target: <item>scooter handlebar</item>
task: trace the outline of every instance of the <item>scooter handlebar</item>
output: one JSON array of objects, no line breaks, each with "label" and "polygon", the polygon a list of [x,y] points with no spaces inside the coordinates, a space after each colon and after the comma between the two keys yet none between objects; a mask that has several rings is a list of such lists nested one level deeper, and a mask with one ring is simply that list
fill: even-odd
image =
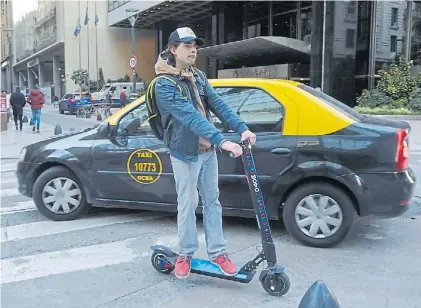
[{"label": "scooter handlebar", "polygon": [[[247,147],[251,147],[251,145],[249,139],[245,139],[245,140],[238,142],[238,143],[243,149]],[[230,157],[234,158],[234,154],[231,152],[229,153]]]}]

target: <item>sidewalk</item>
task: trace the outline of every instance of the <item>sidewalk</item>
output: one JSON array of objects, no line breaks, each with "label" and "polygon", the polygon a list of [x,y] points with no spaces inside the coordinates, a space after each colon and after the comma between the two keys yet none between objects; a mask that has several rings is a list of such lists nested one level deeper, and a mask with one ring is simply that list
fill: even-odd
[{"label": "sidewalk", "polygon": [[8,130],[1,132],[0,138],[1,140],[1,159],[19,158],[20,150],[21,152],[22,147],[49,137],[54,136],[54,127],[51,125],[43,124],[40,133],[32,132],[32,126],[30,126],[28,121],[28,123],[23,123],[23,127],[22,131],[16,131],[14,122],[9,121],[8,126]]}]

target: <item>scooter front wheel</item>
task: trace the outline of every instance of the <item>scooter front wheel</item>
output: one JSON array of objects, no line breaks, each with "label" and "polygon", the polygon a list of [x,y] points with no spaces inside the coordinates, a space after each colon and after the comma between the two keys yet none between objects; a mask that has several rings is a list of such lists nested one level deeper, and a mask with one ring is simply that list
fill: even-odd
[{"label": "scooter front wheel", "polygon": [[157,251],[152,254],[151,258],[151,262],[154,268],[159,272],[165,274],[170,274],[175,268],[167,258],[167,257],[163,252],[159,252]]},{"label": "scooter front wheel", "polygon": [[290,281],[288,277],[285,273],[277,273],[272,275],[268,274],[267,274],[262,278],[261,282],[263,287],[266,292],[273,296],[282,296],[286,294],[289,290],[290,288]]}]

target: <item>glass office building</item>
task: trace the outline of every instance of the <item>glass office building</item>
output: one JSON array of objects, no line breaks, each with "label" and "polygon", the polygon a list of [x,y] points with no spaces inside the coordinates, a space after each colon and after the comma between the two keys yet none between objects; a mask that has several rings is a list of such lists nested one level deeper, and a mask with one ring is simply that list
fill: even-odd
[{"label": "glass office building", "polygon": [[156,29],[156,54],[162,50],[171,31],[180,26],[189,26],[206,41],[206,46],[199,50],[199,67],[205,70],[210,78],[254,76],[294,79],[316,87],[351,106],[363,89],[374,87],[378,78],[377,72],[382,66],[392,63],[397,56],[401,55],[414,60],[414,72],[421,71],[421,1],[399,1],[252,1],[244,2],[222,1],[195,2],[163,1],[146,10],[141,11],[137,27]]}]

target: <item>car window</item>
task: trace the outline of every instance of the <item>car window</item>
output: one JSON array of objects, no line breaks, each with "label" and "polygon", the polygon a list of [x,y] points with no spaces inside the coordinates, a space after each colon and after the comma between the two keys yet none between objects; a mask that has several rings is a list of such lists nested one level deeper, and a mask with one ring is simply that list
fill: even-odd
[{"label": "car window", "polygon": [[[272,96],[262,89],[246,87],[215,87],[215,91],[219,94],[224,102],[236,113],[240,116],[240,117],[253,132],[281,132],[282,130],[285,111],[285,107],[272,97]],[[213,121],[218,128],[225,132],[230,132],[229,128],[225,127],[213,113],[212,115]]]},{"label": "car window", "polygon": [[341,102],[321,91],[306,85],[302,84],[297,87],[316,97],[322,100],[337,110],[347,115],[355,120],[359,121],[363,121],[365,117],[361,114],[352,108],[345,104]]},{"label": "car window", "polygon": [[63,97],[63,99],[68,99],[72,97],[72,94],[65,94]]},{"label": "car window", "polygon": [[148,134],[152,133],[150,128],[148,120],[147,122],[148,117],[148,113],[146,108],[146,104],[141,104],[133,110],[128,113],[121,118],[117,128],[117,135],[122,136],[135,136]]}]

